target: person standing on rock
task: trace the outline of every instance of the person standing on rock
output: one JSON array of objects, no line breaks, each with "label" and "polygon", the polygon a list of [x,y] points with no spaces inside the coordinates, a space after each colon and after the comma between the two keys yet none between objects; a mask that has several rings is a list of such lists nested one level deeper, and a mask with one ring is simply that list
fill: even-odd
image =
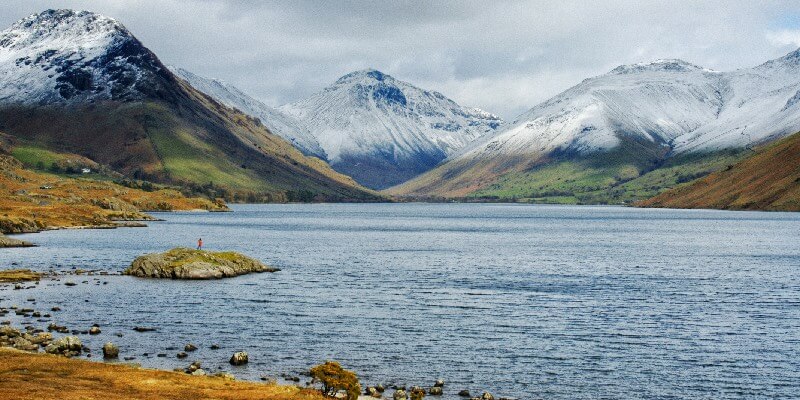
[{"label": "person standing on rock", "polygon": [[197,250],[202,250],[203,242],[202,238],[199,238],[197,244]]}]

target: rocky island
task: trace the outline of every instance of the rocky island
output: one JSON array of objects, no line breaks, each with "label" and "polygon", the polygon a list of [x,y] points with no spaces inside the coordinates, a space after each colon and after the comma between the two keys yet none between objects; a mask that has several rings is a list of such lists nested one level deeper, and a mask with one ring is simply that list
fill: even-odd
[{"label": "rocky island", "polygon": [[233,252],[213,252],[183,248],[176,248],[163,253],[148,254],[136,258],[123,274],[141,277],[156,278],[185,279],[217,279],[237,276],[250,273],[271,272],[279,271],[279,269],[268,266],[255,259]]}]

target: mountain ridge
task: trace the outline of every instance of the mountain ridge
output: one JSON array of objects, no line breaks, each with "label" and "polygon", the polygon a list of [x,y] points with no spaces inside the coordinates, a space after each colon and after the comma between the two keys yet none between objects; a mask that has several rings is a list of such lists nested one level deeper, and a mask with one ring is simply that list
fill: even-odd
[{"label": "mountain ridge", "polygon": [[406,180],[430,169],[463,147],[473,139],[499,128],[503,122],[499,117],[481,110],[463,107],[438,92],[425,90],[374,69],[365,69],[349,73],[339,78],[331,85],[305,99],[278,108],[304,122],[328,155],[328,160],[334,169],[354,177],[359,182],[373,188],[383,188]]},{"label": "mountain ridge", "polygon": [[611,152],[629,141],[639,142],[653,154],[649,162],[636,167],[640,173],[647,173],[647,164],[658,164],[669,158],[696,153],[714,153],[725,150],[751,147],[783,137],[800,129],[800,108],[793,99],[800,99],[800,50],[751,68],[727,72],[714,71],[680,60],[664,60],[619,66],[604,74],[587,79],[525,112],[499,132],[476,141],[463,152],[423,175],[388,190],[389,195],[462,197],[491,185],[505,174],[532,171],[554,158],[563,160],[570,153],[573,160]]},{"label": "mountain ridge", "polygon": [[[0,95],[0,128],[28,145],[85,156],[129,176],[191,187],[214,187],[219,196],[242,201],[374,200],[380,198],[318,159],[304,156],[289,143],[271,132],[257,119],[243,114],[220,103],[176,77],[123,26],[111,18],[92,13],[67,10],[50,10],[25,18],[0,34]],[[16,90],[20,86],[26,87],[27,91]]]}]

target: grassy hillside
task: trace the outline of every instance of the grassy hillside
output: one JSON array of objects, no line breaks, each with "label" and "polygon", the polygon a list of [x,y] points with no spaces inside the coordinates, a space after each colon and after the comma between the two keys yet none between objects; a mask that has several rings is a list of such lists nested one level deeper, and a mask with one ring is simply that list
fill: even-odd
[{"label": "grassy hillside", "polygon": [[743,210],[771,210],[800,211],[800,132],[777,142],[758,148],[756,153],[737,163],[707,176],[683,185],[637,204],[644,207],[688,208],[730,209]]},{"label": "grassy hillside", "polygon": [[629,161],[610,162],[602,155],[579,160],[558,160],[521,173],[513,173],[502,176],[496,183],[469,195],[466,199],[507,200],[525,202],[579,204],[625,204],[651,197],[665,190],[722,168],[742,158],[742,151],[731,151],[708,154],[684,156],[669,159],[665,162],[654,164]]},{"label": "grassy hillside", "polygon": [[82,178],[73,178],[23,169],[21,162],[8,155],[0,154],[0,233],[10,233],[33,232],[45,229],[82,226],[113,226],[115,221],[152,219],[145,211],[198,210],[227,210],[226,206],[222,203],[199,198],[187,198],[175,189],[155,189],[145,190],[122,186],[111,182]]},{"label": "grassy hillside", "polygon": [[7,106],[0,109],[0,128],[15,141],[13,153],[30,166],[48,167],[59,160],[58,154],[69,154],[86,161],[102,165],[127,177],[183,186],[196,189],[215,188],[219,195],[233,201],[305,201],[318,200],[341,201],[354,200],[359,201],[379,199],[377,194],[361,187],[350,178],[336,172],[321,160],[303,155],[289,143],[268,131],[259,121],[219,104],[181,81],[175,80],[175,88],[168,99],[130,102],[109,101],[69,107],[35,107]]},{"label": "grassy hillside", "polygon": [[463,161],[447,163],[416,179],[391,189],[386,192],[402,198],[453,199],[468,201],[498,201],[575,204],[626,204],[652,197],[668,189],[723,168],[741,159],[748,152],[739,150],[665,158],[665,149],[648,142],[625,139],[619,147],[613,151],[585,156],[577,154],[553,154],[546,157],[535,155],[480,160]]},{"label": "grassy hillside", "polygon": [[[616,181],[628,180],[653,167],[662,159],[666,150],[651,142],[625,138],[615,151],[589,157],[578,154],[556,153],[546,155],[538,154],[499,155],[489,158],[460,159],[445,163],[415,179],[387,190],[387,194],[404,197],[450,198],[499,200],[530,199],[541,197],[560,197],[578,187],[581,192],[611,185]],[[571,188],[561,187],[564,182]]]}]

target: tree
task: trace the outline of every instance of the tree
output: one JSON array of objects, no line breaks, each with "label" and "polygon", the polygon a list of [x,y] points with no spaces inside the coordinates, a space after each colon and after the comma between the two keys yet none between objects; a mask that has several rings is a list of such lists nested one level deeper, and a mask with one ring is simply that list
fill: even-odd
[{"label": "tree", "polygon": [[353,372],[343,369],[339,363],[334,361],[327,361],[310,369],[310,374],[314,382],[319,381],[322,385],[322,394],[329,397],[335,397],[338,392],[342,390],[347,393],[346,400],[356,400],[361,392],[361,388],[357,376]]}]

